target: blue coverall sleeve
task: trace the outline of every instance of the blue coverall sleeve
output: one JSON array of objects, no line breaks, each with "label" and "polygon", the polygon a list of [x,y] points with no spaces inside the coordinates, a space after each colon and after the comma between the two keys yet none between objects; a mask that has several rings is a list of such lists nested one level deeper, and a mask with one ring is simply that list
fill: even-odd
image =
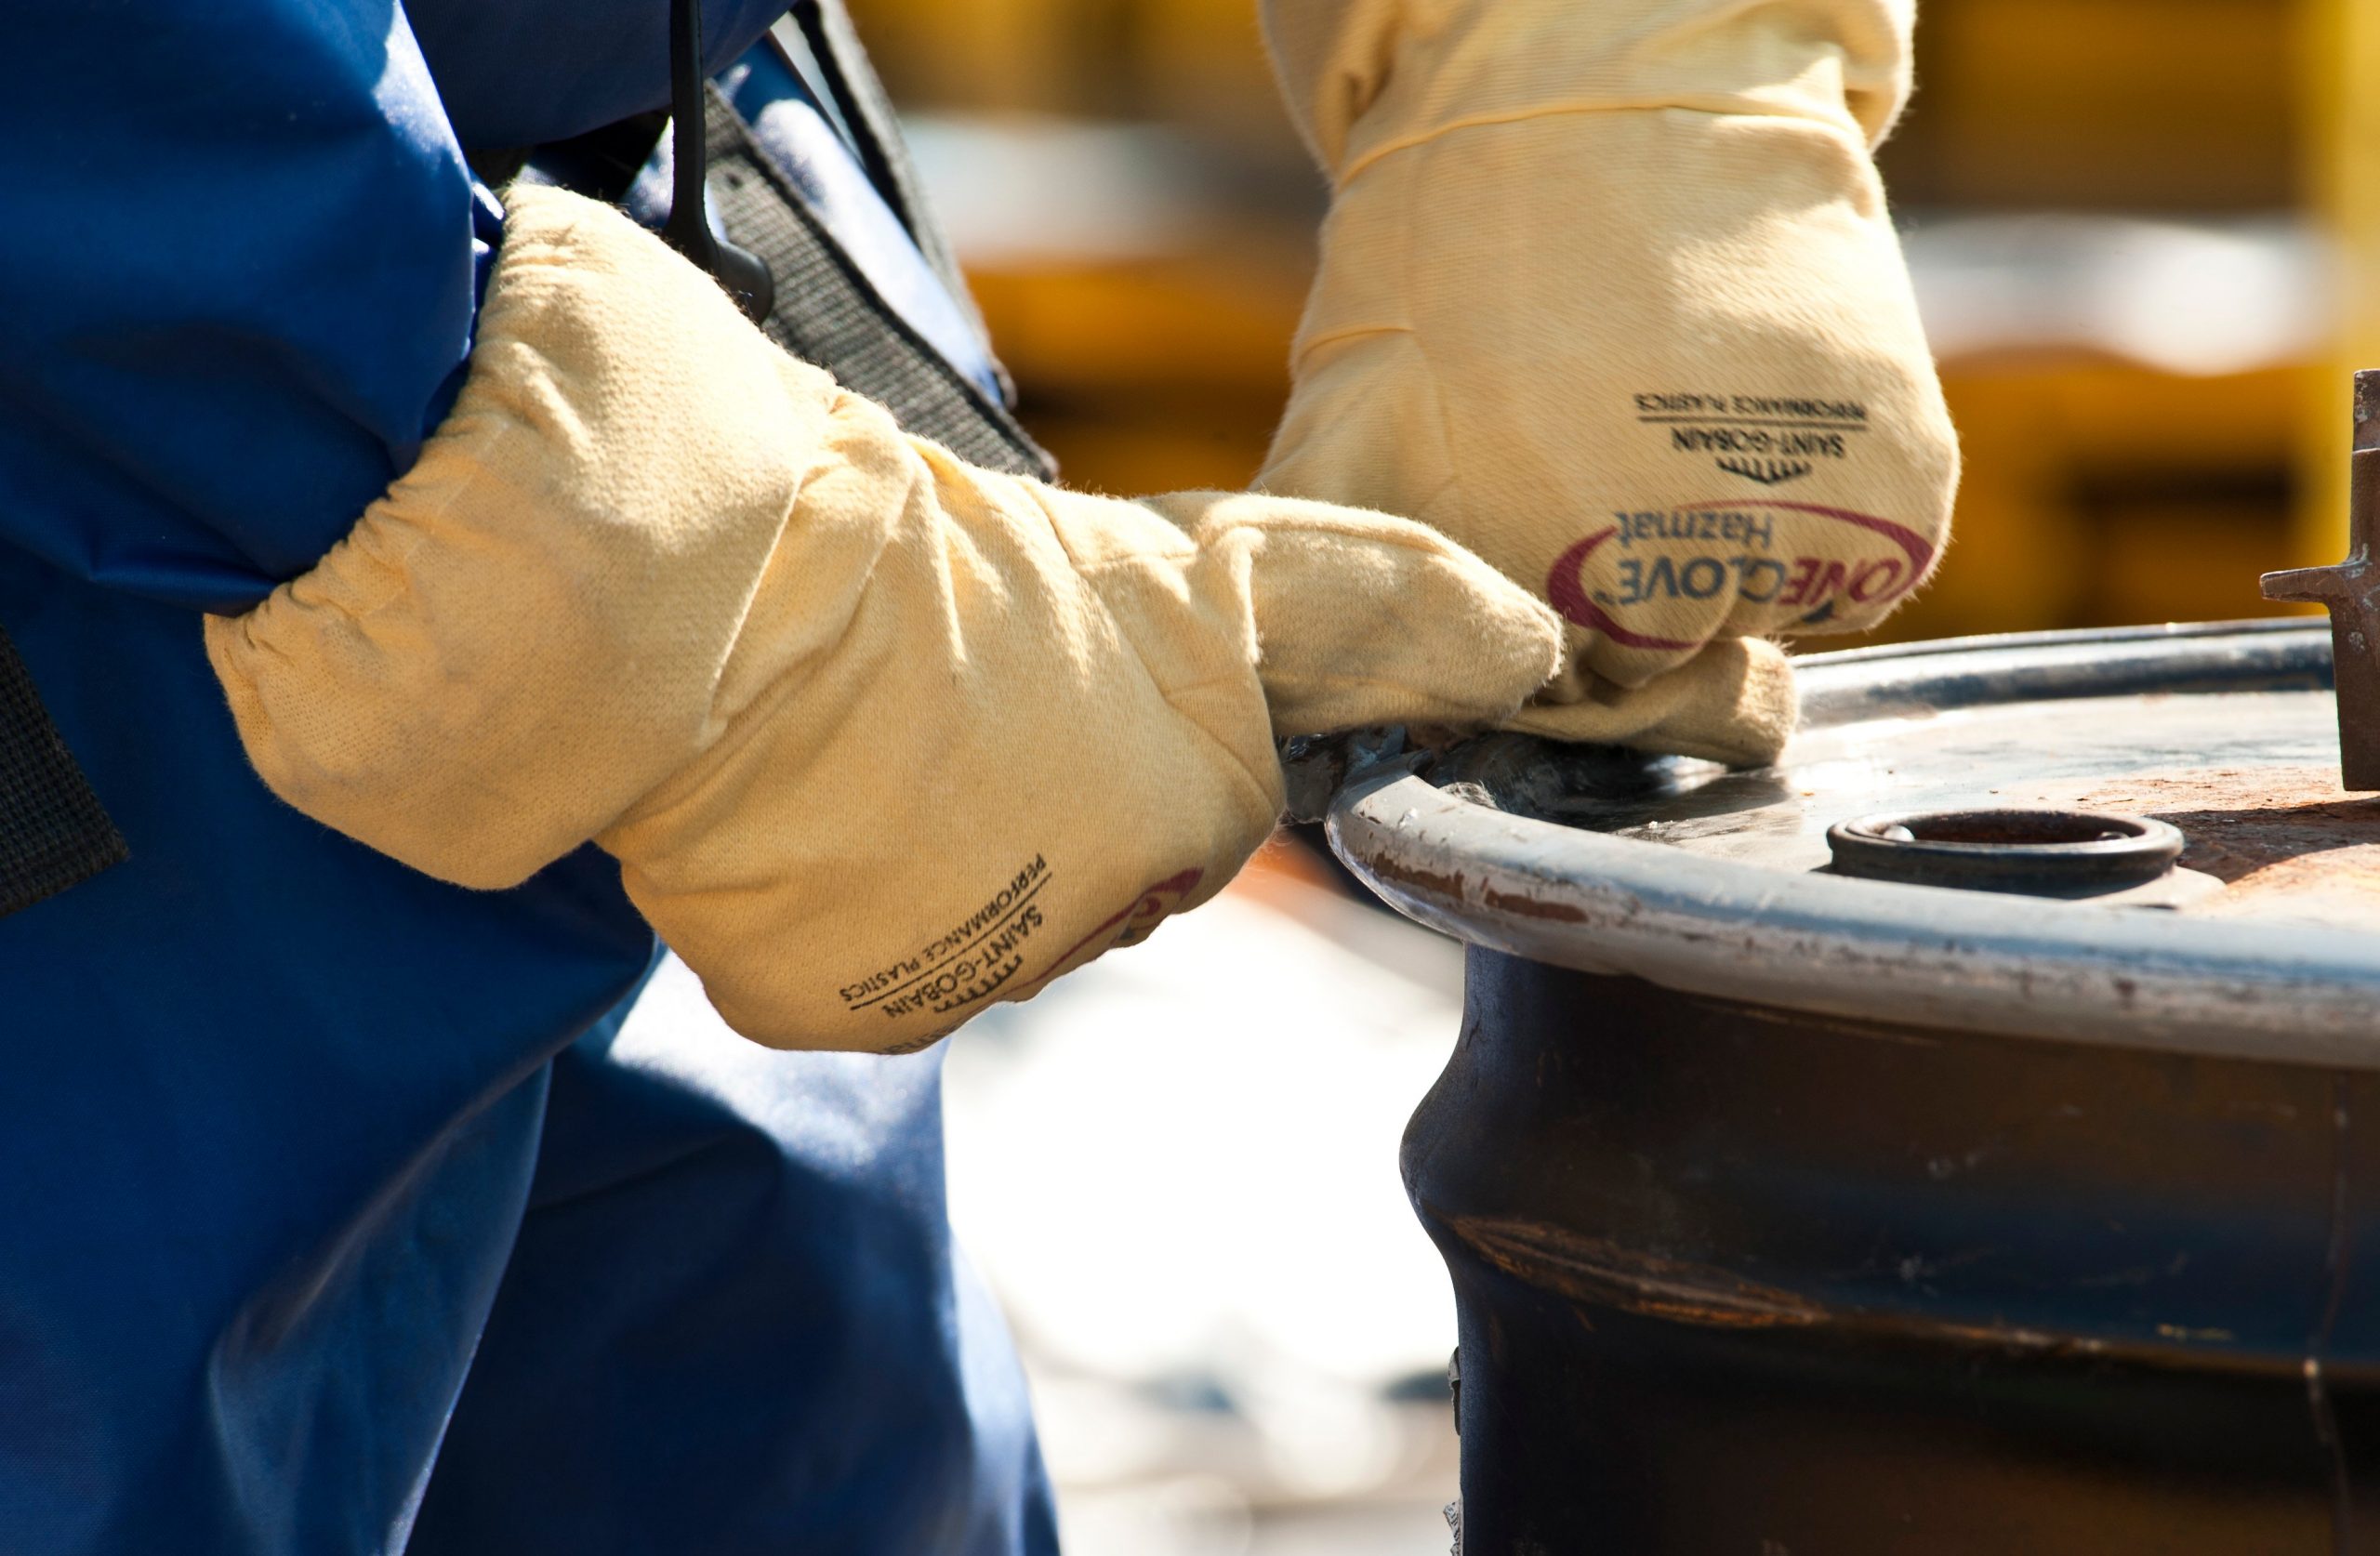
[{"label": "blue coverall sleeve", "polygon": [[459,381],[475,309],[475,260],[495,232],[496,211],[475,190],[402,7],[389,0],[92,0],[0,7],[0,543],[20,546],[75,575],[178,604],[239,611],[318,559],[413,455]]},{"label": "blue coverall sleeve", "polygon": [[[0,6],[0,539],[83,578],[171,603],[237,613],[318,560],[413,456],[458,389],[483,275],[501,215],[469,172],[456,137],[492,148],[558,139],[667,102],[666,4],[654,0],[44,0]],[[715,71],[734,59],[785,9],[785,0],[706,0],[706,56]]]}]

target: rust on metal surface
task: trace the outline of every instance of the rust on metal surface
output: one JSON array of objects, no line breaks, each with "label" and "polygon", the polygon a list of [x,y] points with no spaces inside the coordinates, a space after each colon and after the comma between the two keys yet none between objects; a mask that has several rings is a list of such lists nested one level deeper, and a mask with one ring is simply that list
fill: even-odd
[{"label": "rust on metal surface", "polygon": [[1516,892],[1505,892],[1491,887],[1484,887],[1482,902],[1488,909],[1527,917],[1570,923],[1584,923],[1587,916],[1583,911],[1570,903],[1539,899]]},{"label": "rust on metal surface", "polygon": [[2305,766],[2197,768],[2117,776],[2037,791],[2044,801],[2125,811],[2166,822],[2180,829],[2188,841],[2178,864],[2224,882],[2226,890],[2184,903],[2181,911],[2222,915],[2285,915],[2366,928],[2380,922],[2380,798],[2351,794],[2328,771]]},{"label": "rust on metal surface", "polygon": [[1463,900],[1466,880],[1461,873],[1441,873],[1391,859],[1369,864],[1372,873],[1384,879],[1456,901]]},{"label": "rust on metal surface", "polygon": [[2354,439],[2350,483],[2349,544],[2347,558],[2334,566],[2268,573],[2262,578],[2262,593],[2268,600],[2322,604],[2332,616],[2334,666],[2344,787],[2358,791],[2380,791],[2380,571],[2373,558],[2373,528],[2380,521],[2380,371],[2357,372],[2354,380]]}]

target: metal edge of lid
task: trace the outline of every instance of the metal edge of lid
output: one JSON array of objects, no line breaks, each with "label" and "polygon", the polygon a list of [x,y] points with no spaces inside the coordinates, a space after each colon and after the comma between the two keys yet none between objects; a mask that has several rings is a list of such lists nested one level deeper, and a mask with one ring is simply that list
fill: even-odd
[{"label": "metal edge of lid", "polygon": [[2327,619],[2316,614],[2201,622],[2179,622],[2112,627],[2063,629],[1976,635],[1891,643],[1792,656],[1797,669],[1881,661],[1903,663],[1915,659],[1969,653],[1979,648],[2018,648],[2101,647],[2138,643],[2162,643],[2212,638],[2244,639],[2326,630]]},{"label": "metal edge of lid", "polygon": [[[1415,920],[1476,945],[1582,971],[1636,976],[1683,993],[1920,1027],[2380,1069],[2380,937],[2304,925],[2188,919],[1933,888],[1765,870],[1499,811],[1438,788],[1461,774],[1461,764],[1424,780],[1408,758],[1356,776],[1333,801],[1327,823],[1332,848],[1382,898]],[[2034,699],[2328,684],[2328,630],[2321,623],[2282,622],[2099,634],[2047,634],[1967,640],[1952,654],[1940,644],[1802,660],[1807,728],[1927,708]]]},{"label": "metal edge of lid", "polygon": [[2328,623],[2301,617],[2245,622],[1968,638],[1799,657],[1793,662],[1802,697],[1801,728],[1822,728],[1902,713],[1932,712],[1952,707],[2074,698],[2295,686],[2326,690],[2331,684],[2331,635]]}]

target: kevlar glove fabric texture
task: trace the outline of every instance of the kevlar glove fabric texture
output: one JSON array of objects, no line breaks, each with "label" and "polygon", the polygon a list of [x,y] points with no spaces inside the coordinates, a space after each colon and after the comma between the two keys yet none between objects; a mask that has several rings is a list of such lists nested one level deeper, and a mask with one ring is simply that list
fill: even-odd
[{"label": "kevlar glove fabric texture", "polygon": [[465,387],[416,464],[319,563],[243,616],[208,618],[205,642],[252,762],[275,793],[314,819],[438,877],[475,889],[509,888],[591,838],[618,858],[628,893],[739,1033],[774,1047],[912,1049],[1214,894],[1271,831],[1284,799],[1275,738],[1377,723],[1489,724],[1508,715],[1559,666],[1562,628],[1550,611],[1440,534],[1398,518],[1277,496],[1197,493],[1131,503],[972,468],[765,339],[708,278],[612,208],[551,189],[516,185]]},{"label": "kevlar glove fabric texture", "polygon": [[1794,721],[1792,678],[1772,636],[1859,631],[1922,583],[1943,547],[1956,482],[1958,452],[1871,155],[1908,95],[1911,0],[1264,0],[1265,29],[1294,114],[1334,185],[1320,266],[1295,347],[1293,395],[1260,486],[1407,514],[1435,525],[1551,601],[1567,621],[1572,652],[1565,670],[1514,723],[1533,732],[1750,763],[1773,757]]}]

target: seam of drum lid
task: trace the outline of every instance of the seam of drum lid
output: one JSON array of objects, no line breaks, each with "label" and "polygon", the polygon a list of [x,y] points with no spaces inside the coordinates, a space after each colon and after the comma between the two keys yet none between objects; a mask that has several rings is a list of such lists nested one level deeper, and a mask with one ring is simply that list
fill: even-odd
[{"label": "seam of drum lid", "polygon": [[2016,633],[1974,635],[1885,644],[1792,655],[1795,666],[1804,671],[1876,662],[1907,663],[1913,660],[1964,653],[1986,648],[2044,648],[2162,643],[2220,638],[2255,638],[2278,634],[2312,633],[2327,637],[2330,629],[2323,616],[2254,617],[2215,622],[2162,624],[2108,628],[2056,629]]},{"label": "seam of drum lid", "polygon": [[[2153,672],[2176,692],[2188,692],[2200,679],[2328,677],[2331,639],[2328,626],[2286,621],[2247,630],[2168,631],[2137,628],[2092,641],[2056,632],[1948,640],[1943,646],[1910,645],[1908,653],[1863,650],[1796,660],[1805,729],[1832,728],[1905,714],[2025,702],[2123,695],[2139,690],[2134,672]],[[1927,700],[1955,687],[1978,694],[1947,703]]]}]

